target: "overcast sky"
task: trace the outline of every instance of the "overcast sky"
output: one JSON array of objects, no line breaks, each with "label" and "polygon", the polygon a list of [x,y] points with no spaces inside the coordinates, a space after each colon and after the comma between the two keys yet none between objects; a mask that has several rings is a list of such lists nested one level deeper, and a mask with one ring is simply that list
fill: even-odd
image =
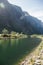
[{"label": "overcast sky", "polygon": [[21,7],[23,11],[27,11],[29,14],[42,20],[43,22],[43,0],[8,0],[9,2],[13,4]]}]

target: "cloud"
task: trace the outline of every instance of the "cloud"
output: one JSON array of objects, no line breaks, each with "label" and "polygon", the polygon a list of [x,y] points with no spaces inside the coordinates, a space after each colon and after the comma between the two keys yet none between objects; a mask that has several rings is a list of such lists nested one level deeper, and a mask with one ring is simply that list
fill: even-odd
[{"label": "cloud", "polygon": [[33,11],[28,12],[31,13],[29,14],[43,21],[43,17],[42,19],[43,15],[43,10],[40,10],[36,11],[31,12]]},{"label": "cloud", "polygon": [[39,17],[43,16],[43,11],[36,11],[34,12],[30,12],[30,15],[37,17]]}]

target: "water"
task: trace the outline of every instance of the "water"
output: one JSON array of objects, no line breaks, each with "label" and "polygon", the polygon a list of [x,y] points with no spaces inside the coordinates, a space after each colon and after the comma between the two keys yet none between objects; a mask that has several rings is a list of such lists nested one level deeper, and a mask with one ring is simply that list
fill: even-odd
[{"label": "water", "polygon": [[[29,53],[32,49],[38,45],[41,40],[37,38],[25,38],[21,39],[23,38],[19,39],[15,39],[7,38],[2,38],[4,39],[0,39],[0,65],[11,65],[15,64],[15,61],[16,63],[18,59],[28,52]],[[36,41],[37,41],[37,42],[36,43]]]}]

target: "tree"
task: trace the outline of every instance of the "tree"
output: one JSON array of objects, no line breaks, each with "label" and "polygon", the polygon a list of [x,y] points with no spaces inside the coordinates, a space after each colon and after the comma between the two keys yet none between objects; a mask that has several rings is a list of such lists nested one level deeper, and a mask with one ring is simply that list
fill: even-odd
[{"label": "tree", "polygon": [[8,34],[8,30],[4,28],[2,31],[3,34]]},{"label": "tree", "polygon": [[14,35],[17,33],[13,31],[12,30],[11,34]]}]

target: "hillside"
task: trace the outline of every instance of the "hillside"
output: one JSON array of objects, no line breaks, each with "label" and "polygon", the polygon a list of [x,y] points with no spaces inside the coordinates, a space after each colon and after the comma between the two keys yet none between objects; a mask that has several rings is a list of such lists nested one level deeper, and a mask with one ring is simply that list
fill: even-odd
[{"label": "hillside", "polygon": [[43,23],[41,21],[34,17],[30,15],[26,12],[24,11],[18,6],[10,4],[7,0],[0,0],[0,33],[2,33],[2,31],[4,28],[8,29],[9,32],[14,31],[18,32],[22,32],[26,34],[43,34]]}]

